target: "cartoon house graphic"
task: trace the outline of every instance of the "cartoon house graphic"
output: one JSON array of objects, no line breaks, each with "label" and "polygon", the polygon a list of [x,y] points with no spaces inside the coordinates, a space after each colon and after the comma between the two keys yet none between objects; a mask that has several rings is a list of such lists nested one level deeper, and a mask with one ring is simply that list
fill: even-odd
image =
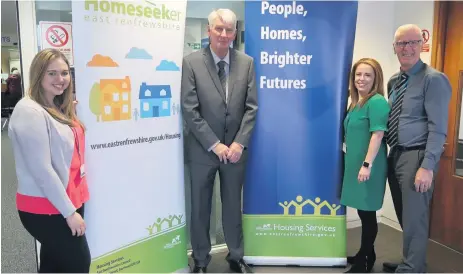
[{"label": "cartoon house graphic", "polygon": [[101,113],[103,121],[110,121],[127,120],[131,119],[131,86],[130,79],[127,75],[124,79],[100,79],[100,88],[102,95]]},{"label": "cartoon house graphic", "polygon": [[170,85],[147,85],[144,81],[140,87],[139,95],[140,103],[140,117],[143,118],[161,117],[170,116],[171,112],[171,90]]}]

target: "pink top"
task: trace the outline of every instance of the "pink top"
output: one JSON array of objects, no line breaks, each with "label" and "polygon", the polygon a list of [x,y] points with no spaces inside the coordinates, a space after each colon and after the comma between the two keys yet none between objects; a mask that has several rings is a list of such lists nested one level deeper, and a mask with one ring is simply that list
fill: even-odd
[{"label": "pink top", "polygon": [[[74,134],[75,138],[74,150],[70,168],[69,182],[67,186],[66,192],[72,203],[76,209],[80,208],[83,204],[89,200],[89,194],[86,176],[81,177],[80,172],[81,174],[80,168],[84,161],[85,145],[85,138],[83,128],[79,126],[71,128]],[[47,198],[30,196],[17,193],[16,197],[17,209],[21,211],[37,214],[61,214],[58,210]]]}]

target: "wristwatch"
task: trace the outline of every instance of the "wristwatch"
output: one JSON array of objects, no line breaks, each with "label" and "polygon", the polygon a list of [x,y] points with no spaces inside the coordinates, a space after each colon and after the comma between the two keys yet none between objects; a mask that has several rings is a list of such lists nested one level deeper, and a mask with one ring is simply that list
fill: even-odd
[{"label": "wristwatch", "polygon": [[363,163],[363,167],[369,168],[370,167],[370,163],[364,161]]}]

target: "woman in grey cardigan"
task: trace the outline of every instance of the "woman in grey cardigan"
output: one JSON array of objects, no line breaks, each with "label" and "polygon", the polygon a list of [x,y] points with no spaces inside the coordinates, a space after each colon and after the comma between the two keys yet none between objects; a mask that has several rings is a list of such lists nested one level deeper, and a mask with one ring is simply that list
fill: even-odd
[{"label": "woman in grey cardigan", "polygon": [[41,243],[40,258],[40,272],[89,272],[91,257],[85,234],[84,203],[88,201],[89,196],[85,173],[84,158],[85,141],[83,124],[76,117],[73,99],[73,89],[69,63],[65,56],[56,49],[46,49],[36,55],[30,67],[30,88],[27,96],[18,102],[11,117],[8,133],[12,141],[18,181],[18,190],[16,195],[17,207],[22,224],[31,235]]}]

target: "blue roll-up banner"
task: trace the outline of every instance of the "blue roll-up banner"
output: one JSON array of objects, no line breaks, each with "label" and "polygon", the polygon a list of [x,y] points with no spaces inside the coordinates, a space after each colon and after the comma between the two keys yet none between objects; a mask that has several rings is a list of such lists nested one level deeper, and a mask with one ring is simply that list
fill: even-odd
[{"label": "blue roll-up banner", "polygon": [[256,124],[250,149],[244,193],[244,230],[245,260],[250,264],[261,265],[342,266],[346,264],[346,219],[345,208],[340,205],[339,194],[342,177],[342,122],[347,105],[349,74],[352,62],[358,2],[326,2],[304,1],[300,2],[278,1],[245,1],[245,37],[247,54],[254,57],[259,107]]}]

